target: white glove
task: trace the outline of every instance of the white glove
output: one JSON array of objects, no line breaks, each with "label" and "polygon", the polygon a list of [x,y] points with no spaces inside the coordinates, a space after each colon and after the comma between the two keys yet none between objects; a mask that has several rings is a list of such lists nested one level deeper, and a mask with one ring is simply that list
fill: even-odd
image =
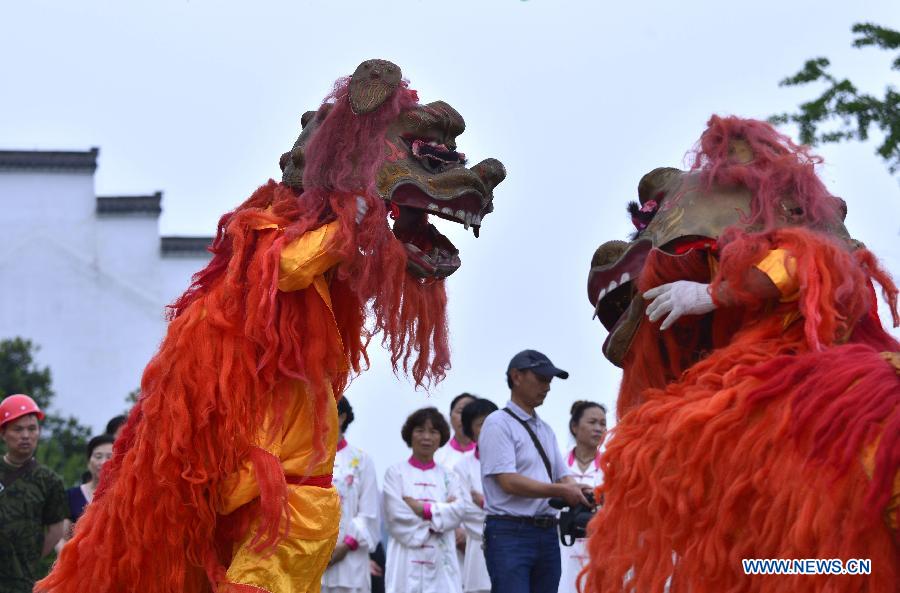
[{"label": "white glove", "polygon": [[683,315],[700,315],[710,312],[716,308],[711,295],[709,284],[681,280],[655,287],[642,294],[644,298],[651,301],[647,307],[646,312],[650,321],[654,322],[668,313],[661,325],[659,330],[666,330]]},{"label": "white glove", "polygon": [[356,213],[355,221],[358,225],[362,221],[368,210],[368,205],[364,197],[356,195],[357,215]]}]

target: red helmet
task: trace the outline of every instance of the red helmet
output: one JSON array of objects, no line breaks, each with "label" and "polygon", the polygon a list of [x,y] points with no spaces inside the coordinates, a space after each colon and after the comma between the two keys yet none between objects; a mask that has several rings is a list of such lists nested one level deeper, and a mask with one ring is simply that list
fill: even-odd
[{"label": "red helmet", "polygon": [[36,414],[39,420],[43,420],[45,416],[32,398],[27,395],[21,394],[15,394],[7,397],[0,402],[0,427],[23,416],[30,414]]}]

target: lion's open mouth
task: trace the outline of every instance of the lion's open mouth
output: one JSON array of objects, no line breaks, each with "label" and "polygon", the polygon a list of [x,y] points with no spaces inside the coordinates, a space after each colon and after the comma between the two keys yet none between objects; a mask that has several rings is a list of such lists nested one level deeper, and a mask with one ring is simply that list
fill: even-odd
[{"label": "lion's open mouth", "polygon": [[393,227],[394,234],[404,245],[407,251],[409,268],[417,275],[424,278],[445,278],[457,270],[461,265],[458,248],[433,225],[429,223],[429,214],[463,225],[467,229],[472,228],[474,235],[478,236],[481,223],[482,197],[476,192],[470,191],[451,199],[439,200],[432,198],[413,183],[407,183],[399,186],[392,194],[391,199],[395,221]]},{"label": "lion's open mouth", "polygon": [[606,248],[602,247],[599,257],[603,258],[590,270],[588,286],[588,298],[595,307],[595,313],[608,331],[612,332],[630,306],[636,292],[635,283],[640,274],[651,247],[650,241],[643,241],[628,245],[618,241],[608,243]]},{"label": "lion's open mouth", "polygon": [[655,248],[650,240],[642,239],[629,243],[618,241],[610,241],[600,246],[594,256],[588,279],[588,296],[596,315],[609,333],[603,347],[603,352],[612,363],[620,365],[645,314],[647,302],[638,294],[637,281],[651,252],[656,252],[656,258],[671,257],[673,261],[684,256],[694,250],[716,249],[716,240],[707,237],[690,235],[677,238],[659,248]]}]

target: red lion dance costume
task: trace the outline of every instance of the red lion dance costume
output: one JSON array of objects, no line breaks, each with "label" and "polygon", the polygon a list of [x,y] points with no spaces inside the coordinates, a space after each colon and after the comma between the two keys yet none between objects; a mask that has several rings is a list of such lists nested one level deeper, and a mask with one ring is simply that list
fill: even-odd
[{"label": "red lion dance costume", "polygon": [[[644,177],[639,186],[640,202],[629,207],[638,230],[632,242],[615,241],[602,245],[595,254],[589,279],[589,298],[610,334],[603,353],[624,370],[618,405],[618,423],[602,460],[606,482],[598,491],[605,503],[589,526],[590,562],[580,577],[583,591],[656,593],[897,592],[900,566],[897,530],[900,483],[900,344],[881,328],[874,285],[879,284],[897,325],[897,289],[863,245],[851,239],[844,226],[845,205],[828,193],[813,171],[819,159],[760,121],[713,117],[698,144],[692,172],[658,168]],[[747,575],[742,559],[871,559],[870,575]]]},{"label": "red lion dance costume", "polygon": [[[443,101],[421,106],[393,63],[372,59],[360,65],[352,77],[340,80],[320,110],[303,115],[304,129],[292,151],[282,156],[283,183],[269,182],[220,222],[210,264],[195,276],[193,285],[173,306],[168,334],[142,378],[141,393],[94,499],[50,575],[36,585],[36,590],[57,593],[156,593],[222,591],[286,593],[317,592],[338,533],[339,499],[330,481],[338,434],[336,404],[350,376],[367,363],[366,347],[373,333],[363,328],[366,315],[390,351],[394,368],[409,372],[417,386],[441,379],[449,366],[443,279],[461,265],[456,248],[427,222],[428,210],[476,229],[492,207],[492,189],[506,175],[500,162],[489,159],[468,170],[454,143],[465,127],[461,116]],[[392,231],[385,222],[389,211],[395,219]]]}]

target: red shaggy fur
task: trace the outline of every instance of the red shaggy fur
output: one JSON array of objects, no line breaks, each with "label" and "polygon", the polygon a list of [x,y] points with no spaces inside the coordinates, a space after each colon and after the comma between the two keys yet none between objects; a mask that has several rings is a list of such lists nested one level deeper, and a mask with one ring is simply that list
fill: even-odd
[{"label": "red shaggy fur", "polygon": [[[407,275],[405,250],[387,227],[385,202],[374,193],[373,179],[384,157],[384,133],[388,123],[416,103],[415,93],[402,86],[380,110],[362,117],[351,114],[347,99],[347,80],[341,80],[330,97],[334,102],[306,150],[309,164],[303,193],[270,181],[220,221],[210,264],[195,276],[192,286],[172,306],[168,334],[143,375],[140,399],[128,421],[94,499],[51,575],[38,584],[39,590],[55,592],[205,592],[223,579],[232,541],[240,537],[255,514],[261,521],[253,542],[259,550],[270,549],[286,531],[286,483],[278,459],[253,446],[267,414],[274,414],[272,435],[279,434],[284,410],[301,386],[315,402],[316,415],[310,419],[318,460],[325,456],[327,434],[323,419],[333,402],[324,386],[328,380],[338,397],[348,381],[347,363],[354,373],[361,370],[372,333],[363,327],[367,312],[372,312],[372,330],[383,332],[395,370],[409,371],[417,386],[440,380],[449,366],[444,282],[422,283]],[[335,319],[314,288],[287,293],[278,290],[279,260],[285,244],[333,219],[338,221],[336,244],[341,260],[329,282]],[[216,514],[220,485],[249,458],[262,492],[259,500],[224,520]],[[358,224],[356,195],[363,195],[369,210]]]},{"label": "red shaggy fur", "polygon": [[[628,409],[615,429],[602,460],[606,481],[598,490],[606,502],[590,526],[589,550],[592,562],[582,575],[585,592],[662,592],[669,577],[672,593],[860,591],[877,592],[894,590],[898,581],[897,545],[883,520],[900,460],[900,378],[878,355],[884,343],[900,348],[882,329],[873,346],[868,340],[876,331],[859,336],[852,329],[873,319],[872,279],[881,283],[896,316],[896,289],[868,252],[853,254],[818,234],[795,228],[757,235],[733,234],[726,239],[714,285],[727,281],[744,300],[740,329],[731,339],[663,388],[645,390],[643,405]],[[772,308],[741,289],[747,269],[773,247],[784,247],[796,260],[801,299]],[[870,576],[747,577],[742,573],[741,558],[870,558],[873,572]],[[861,462],[863,448],[876,446],[874,471],[870,480]],[[803,317],[785,328],[785,316],[798,308]]]}]

